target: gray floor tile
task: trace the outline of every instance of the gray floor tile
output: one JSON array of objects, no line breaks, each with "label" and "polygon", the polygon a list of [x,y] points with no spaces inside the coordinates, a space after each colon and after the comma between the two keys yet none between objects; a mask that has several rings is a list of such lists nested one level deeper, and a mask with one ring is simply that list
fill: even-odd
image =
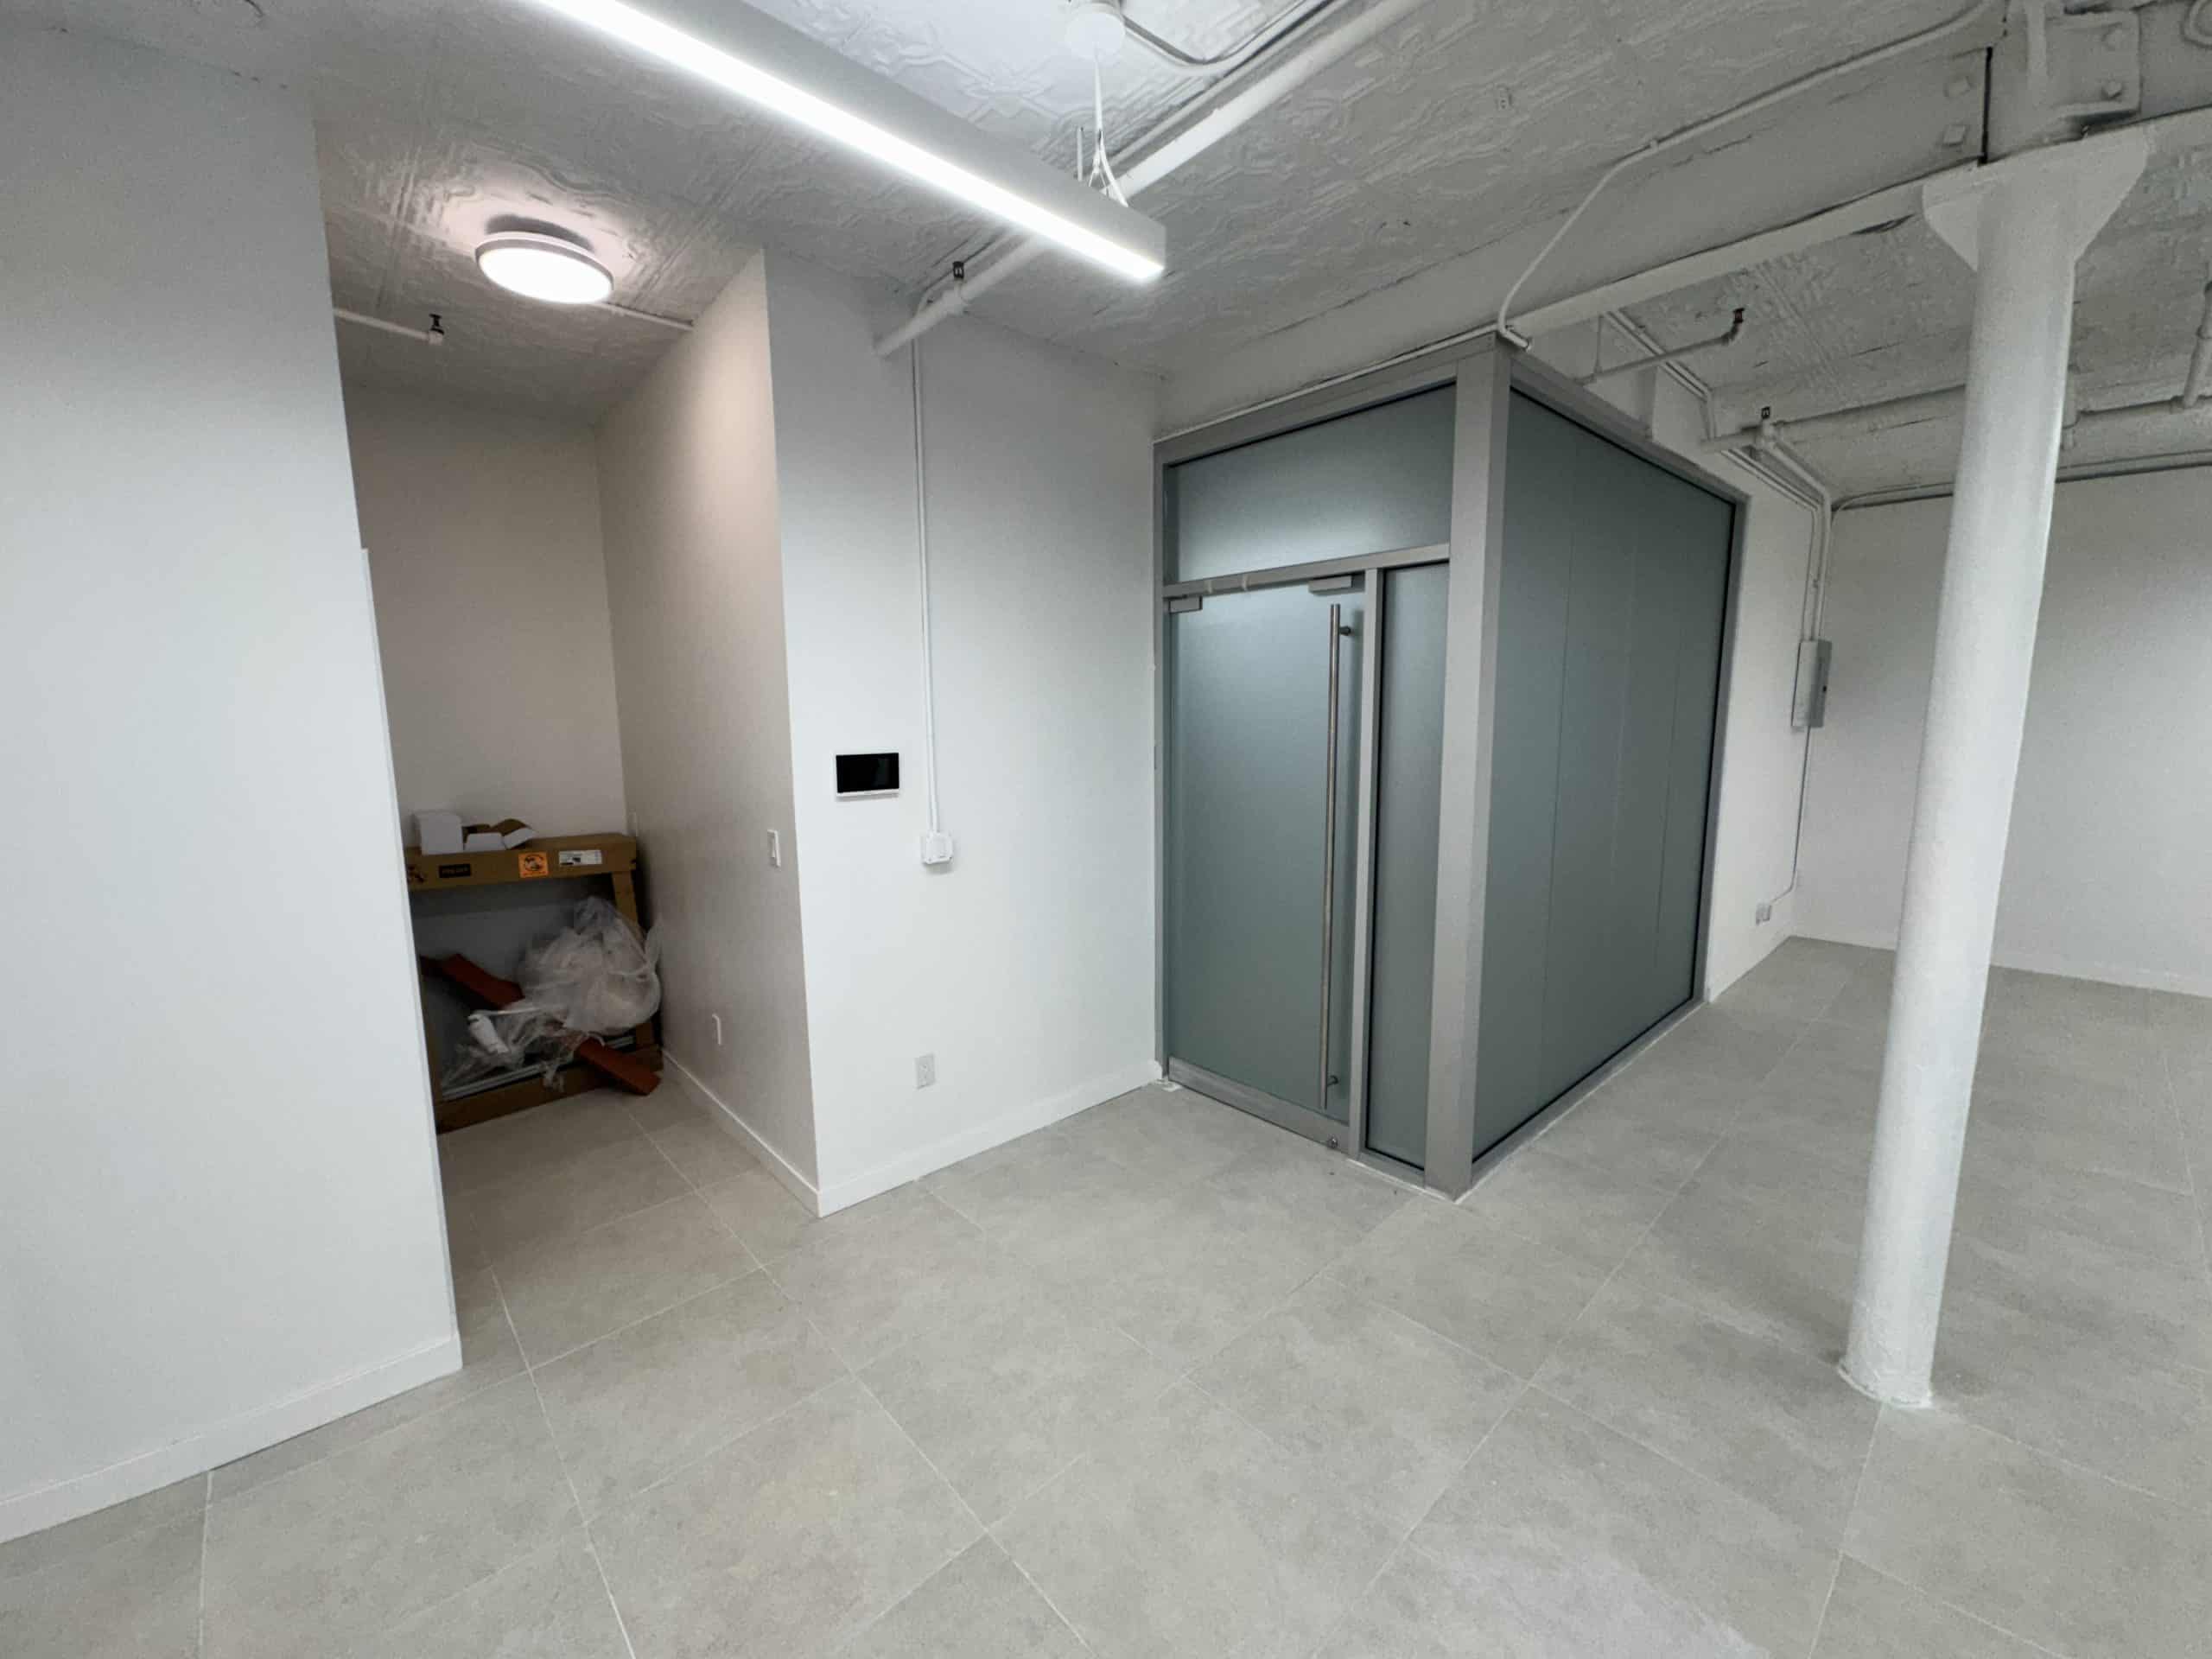
[{"label": "gray floor tile", "polygon": [[693,1185],[701,1187],[760,1169],[760,1161],[733,1129],[701,1120],[678,1123],[653,1133],[650,1139]]},{"label": "gray floor tile", "polygon": [[1986,1055],[1978,1071],[1969,1122],[1969,1147],[1984,1147],[1993,1155],[2131,1179],[2146,1185],[2188,1192],[2187,1161],[2180,1123],[2162,1090],[2155,1096],[2134,1086],[2000,1067]]},{"label": "gray floor tile", "polygon": [[1086,1649],[995,1541],[981,1540],[837,1651],[841,1659],[1084,1659]]},{"label": "gray floor tile", "polygon": [[1843,1381],[1832,1366],[1727,1325],[1663,1295],[1618,1281],[1599,1294],[1537,1375],[1537,1386],[1683,1465],[1712,1478],[1802,1527],[1809,1536],[1831,1543],[1840,1541],[1877,1419],[1878,1407]]},{"label": "gray floor tile", "polygon": [[210,1507],[204,1585],[207,1659],[296,1656],[307,1632],[332,1649],[361,1639],[474,1584],[575,1526],[574,1503],[530,1380],[520,1376]]},{"label": "gray floor tile", "polygon": [[1847,1543],[1848,1552],[1881,1571],[2010,1631],[2075,1659],[2176,1659],[2205,1653],[2212,1628],[2212,1521],[2069,1466],[1938,1411],[1885,1411]]},{"label": "gray floor tile", "polygon": [[1406,1315],[1520,1376],[1531,1376],[1605,1279],[1605,1271],[1454,1207],[1421,1199],[1405,1205],[1327,1271],[1359,1296]]},{"label": "gray floor tile", "polygon": [[1991,1154],[1985,1145],[1970,1145],[1961,1173],[1956,1224],[1961,1231],[2000,1246],[2023,1247],[2037,1233],[2054,1230],[2113,1248],[2179,1264],[2199,1259],[2200,1241],[2193,1203],[2188,1194],[2121,1177],[2037,1164]]},{"label": "gray floor tile", "polygon": [[895,1605],[978,1538],[977,1523],[899,1428],[855,1381],[845,1380],[593,1522],[592,1534],[639,1659],[747,1659],[753,1655],[784,1659],[825,1652]]},{"label": "gray floor tile", "polygon": [[1809,1219],[1793,1224],[1782,1207],[1713,1192],[1688,1192],[1671,1205],[1618,1270],[1623,1281],[1662,1292],[1732,1325],[1783,1344],[1816,1360],[1831,1361],[1842,1353],[1857,1267],[1859,1236],[1826,1230]]},{"label": "gray floor tile", "polygon": [[1771,1659],[1770,1653],[1645,1573],[1632,1561],[1601,1550],[1555,1553],[1538,1542],[1527,1548],[1503,1548],[1446,1562],[1409,1545],[1402,1548],[1316,1650],[1315,1659]]},{"label": "gray floor tile", "polygon": [[1102,1659],[1164,1659],[1172,1655],[1229,1655],[1257,1659],[1306,1655],[1388,1556],[1398,1530],[1389,1522],[1304,1474],[1249,1424],[1185,1385],[1125,1427],[1114,1440],[1023,1503],[996,1530],[997,1539]]},{"label": "gray floor tile", "polygon": [[1842,1561],[1813,1659],[2037,1659],[2048,1653],[1937,1601],[1847,1556]]},{"label": "gray floor tile", "polygon": [[1461,1209],[1608,1272],[1618,1263],[1666,1207],[1671,1195],[1662,1187],[1545,1151],[1540,1144],[1531,1143],[1516,1149],[1459,1204]]},{"label": "gray floor tile", "polygon": [[2139,988],[1998,966],[1990,969],[1986,1000],[1988,1009],[2001,1014],[2018,1014],[2033,1024],[2066,1027],[2112,1025],[2139,1033],[2150,1029],[2152,993]]},{"label": "gray floor tile", "polygon": [[767,1169],[757,1165],[730,1178],[699,1186],[700,1196],[717,1217],[743,1242],[757,1259],[766,1262],[794,1250],[819,1220]]},{"label": "gray floor tile", "polygon": [[2023,1015],[2007,1017],[1993,1008],[1985,1020],[1980,1073],[2000,1080],[2044,1074],[2067,1077],[2081,1082],[2131,1088],[2144,1088],[2160,1070],[2161,1047],[2143,1026],[2094,1019],[2061,1020]]},{"label": "gray floor tile", "polygon": [[626,1108],[623,1097],[610,1090],[595,1090],[440,1135],[437,1141],[442,1183],[450,1195],[528,1177],[546,1175],[619,1142],[638,1141],[643,1135]]},{"label": "gray floor tile", "polygon": [[[199,1652],[200,1578],[202,1522],[197,1515],[141,1529],[99,1547],[63,1552],[39,1568],[0,1580],[0,1654],[37,1659],[195,1659]],[[80,1546],[92,1535],[82,1530],[74,1536]]]},{"label": "gray floor tile", "polygon": [[1169,1090],[1150,1084],[1065,1120],[1058,1127],[1074,1146],[1108,1158],[1164,1185],[1198,1180],[1220,1171],[1287,1132],[1187,1090]]},{"label": "gray floor tile", "polygon": [[1254,1231],[1276,1225],[1295,1230],[1307,1247],[1319,1255],[1332,1255],[1357,1243],[1409,1201],[1427,1201],[1401,1184],[1288,1132],[1271,1129],[1270,1137],[1259,1149],[1209,1179],[1205,1185],[1247,1217]]},{"label": "gray floor tile", "polygon": [[1733,1011],[1707,1006],[1693,1012],[1662,1036],[1637,1063],[1654,1076],[1697,1075],[1746,1086],[1760,1083],[1804,1033],[1810,1020],[1795,1014],[1754,1010]]},{"label": "gray floor tile", "polygon": [[1857,1242],[1863,1228],[1868,1158],[1837,1158],[1821,1141],[1778,1130],[1771,1122],[1747,1120],[1725,1139],[1682,1191],[1685,1201],[1751,1205],[1787,1216],[1789,1227],[1841,1241]]},{"label": "gray floor tile", "polygon": [[646,1137],[636,1135],[543,1172],[506,1179],[454,1195],[448,1202],[448,1212],[489,1260],[588,1230],[690,1192],[691,1185]]},{"label": "gray floor tile", "polygon": [[1322,1484],[1338,1488],[1405,1528],[1417,1522],[1520,1391],[1520,1379],[1325,1276],[1310,1281],[1274,1312],[1191,1375],[1192,1382],[1294,1456]]},{"label": "gray floor tile", "polygon": [[1827,1022],[1879,1034],[1885,1028],[1890,1012],[1893,982],[1893,957],[1889,952],[1880,952],[1876,960],[1860,969],[1825,1010],[1821,1018]]},{"label": "gray floor tile", "polygon": [[212,1472],[213,1491],[217,1499],[235,1494],[305,1465],[518,1374],[524,1366],[493,1274],[486,1268],[456,1275],[454,1288],[462,1359],[462,1370],[223,1466]]},{"label": "gray floor tile", "polygon": [[975,1225],[918,1187],[906,1187],[826,1220],[806,1233],[798,1249],[767,1263],[772,1276],[829,1337],[848,1364],[858,1369],[950,1319],[1034,1293],[1034,1281],[1008,1252],[986,1237]]},{"label": "gray floor tile", "polygon": [[2098,1332],[2086,1332],[1961,1287],[1947,1294],[1939,1335],[1933,1387],[1942,1407],[1969,1421],[2110,1477],[2199,1510],[2212,1510],[2212,1374],[2132,1351]]},{"label": "gray floor tile", "polygon": [[660,1086],[646,1096],[618,1095],[622,1105],[641,1131],[650,1135],[679,1125],[696,1124],[720,1115],[719,1109],[688,1084],[683,1074],[671,1068],[664,1071]]},{"label": "gray floor tile", "polygon": [[1834,1552],[1767,1510],[1531,1389],[1496,1429],[1409,1541],[1414,1548],[1473,1580],[1480,1624],[1498,1652],[1631,1654],[1622,1640],[1645,1619],[1668,1650],[1801,1654],[1810,1645],[1831,1579]]},{"label": "gray floor tile", "polygon": [[349,1651],[346,1659],[627,1659],[626,1639],[586,1537],[580,1530],[522,1558],[492,1577],[407,1619]]},{"label": "gray floor tile", "polygon": [[2212,1282],[2198,1267],[2110,1248],[2071,1234],[2054,1230],[2025,1235],[2004,1246],[1970,1235],[1955,1236],[1947,1287],[2015,1307],[2111,1345],[2116,1352],[2212,1372]]},{"label": "gray floor tile", "polygon": [[200,1516],[206,1503],[207,1476],[195,1475],[156,1491],[33,1534],[0,1544],[0,1582],[47,1567],[70,1557],[87,1554],[151,1528]]},{"label": "gray floor tile", "polygon": [[566,1355],[534,1373],[556,1444],[588,1516],[683,1467],[847,1373],[828,1343],[763,1274],[758,1270]]},{"label": "gray floor tile", "polygon": [[950,1171],[930,1188],[937,1196],[996,1240],[1028,1261],[1049,1262],[1088,1247],[1088,1242],[1107,1230],[1137,1219],[1160,1202],[1172,1185],[1152,1174],[1137,1172],[1061,1134],[1026,1138]]},{"label": "gray floor tile", "polygon": [[988,1524],[1164,1392],[1175,1376],[1133,1338],[1103,1320],[1063,1308],[1039,1287],[1033,1294],[950,1316],[868,1366],[861,1378],[977,1515]]},{"label": "gray floor tile", "polygon": [[1722,1011],[1771,1014],[1809,1019],[1819,1017],[1878,954],[1858,947],[1799,938],[1785,941],[1730,987],[1713,1004]]},{"label": "gray floor tile", "polygon": [[1745,1097],[1739,1086],[1696,1076],[1651,1079],[1631,1067],[1575,1104],[1543,1128],[1533,1143],[1549,1154],[1569,1159],[1669,1193],[1680,1187],[1710,1153],[1742,1107]]},{"label": "gray floor tile", "polygon": [[1249,1194],[1204,1183],[1177,1189],[1135,1222],[1098,1234],[1081,1252],[1039,1268],[1049,1292],[1108,1318],[1178,1374],[1217,1352],[1324,1265],[1346,1236],[1343,1230],[1318,1220],[1311,1226]]},{"label": "gray floor tile", "polygon": [[747,1273],[755,1266],[751,1257],[696,1196],[687,1192],[667,1203],[585,1231],[523,1248],[497,1258],[496,1270],[521,1347],[533,1365],[544,1362]]}]

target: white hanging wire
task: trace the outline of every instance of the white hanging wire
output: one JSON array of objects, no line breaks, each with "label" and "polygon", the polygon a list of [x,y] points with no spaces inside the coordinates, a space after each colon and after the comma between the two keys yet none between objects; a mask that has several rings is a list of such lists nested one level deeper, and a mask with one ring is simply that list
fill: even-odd
[{"label": "white hanging wire", "polygon": [[[1121,205],[1128,206],[1127,195],[1114,172],[1108,155],[1103,105],[1103,82],[1099,63],[1093,61],[1095,142],[1089,181],[1096,188],[1102,188]],[[1078,129],[1078,159],[1082,149],[1081,129]]]}]

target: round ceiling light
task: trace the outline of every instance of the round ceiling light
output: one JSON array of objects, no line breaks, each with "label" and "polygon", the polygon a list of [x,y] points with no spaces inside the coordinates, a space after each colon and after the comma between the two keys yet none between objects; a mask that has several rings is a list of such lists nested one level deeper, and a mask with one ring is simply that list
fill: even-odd
[{"label": "round ceiling light", "polygon": [[526,297],[551,303],[575,305],[598,303],[608,299],[613,289],[610,273],[580,246],[555,236],[534,232],[509,232],[491,237],[477,247],[475,257],[484,276],[497,285]]}]

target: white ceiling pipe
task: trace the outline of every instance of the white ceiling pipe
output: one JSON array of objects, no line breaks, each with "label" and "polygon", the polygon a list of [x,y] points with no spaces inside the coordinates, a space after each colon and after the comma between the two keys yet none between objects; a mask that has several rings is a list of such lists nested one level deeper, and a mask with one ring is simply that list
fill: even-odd
[{"label": "white ceiling pipe", "polygon": [[1577,384],[1586,387],[1605,379],[1673,364],[1708,349],[1734,343],[1743,334],[1746,308],[1735,307],[1729,327],[1716,335],[1668,350],[1655,351],[1639,358],[1610,366],[1603,366],[1577,378]]},{"label": "white ceiling pipe", "polygon": [[1797,443],[1862,432],[1873,424],[1894,424],[1956,416],[1963,404],[1963,386],[1955,386],[1779,422],[1770,419],[1712,438],[1703,447],[1707,453],[1726,453],[1745,448],[1764,448],[1780,440]]},{"label": "white ceiling pipe", "polygon": [[2205,305],[2200,319],[2190,364],[2181,400],[2183,408],[2193,408],[2212,388],[2212,283],[2208,283],[2204,291]]},{"label": "white ceiling pipe", "polygon": [[[1335,8],[1309,14],[1270,48],[1233,69],[1201,95],[1131,143],[1114,168],[1126,194],[1135,195],[1227,137],[1257,115],[1385,30],[1429,3],[1429,0],[1377,0],[1349,17]],[[974,299],[1033,260],[1042,250],[1035,241],[1000,238],[960,264],[961,274],[925,300],[908,321],[875,342],[878,354],[889,355],[946,318],[964,312]]]},{"label": "white ceiling pipe", "polygon": [[333,307],[333,315],[339,321],[406,338],[433,346],[442,346],[447,337],[441,317],[432,313],[430,325],[425,328],[414,327],[340,307]]},{"label": "white ceiling pipe", "polygon": [[2008,0],[1977,0],[1948,21],[1784,83],[1729,109],[1656,138],[1609,166],[1564,219],[1511,285],[1500,305],[1494,326],[1497,334],[1516,345],[1526,346],[1526,338],[1512,327],[1510,315],[1520,292],[1592,204],[1620,175],[1669,151],[1706,137],[1740,120],[1764,112],[1815,89],[1899,60],[1916,58],[1955,45],[1988,44],[1978,36],[1993,24],[2000,33]]},{"label": "white ceiling pipe", "polygon": [[[1769,450],[1780,442],[1802,442],[1863,434],[1879,427],[1958,416],[1963,407],[1964,387],[1954,386],[1783,421],[1770,419],[1711,438],[1702,448],[1708,454],[1726,454],[1745,448]],[[2192,412],[2212,390],[2212,283],[2208,283],[2188,375],[2182,392],[2171,397],[2069,413],[2063,429],[2069,445],[2082,433],[2152,415]]]},{"label": "white ceiling pipe", "polygon": [[[1297,7],[1264,24],[1236,46],[1209,56],[1199,56],[1175,45],[1133,19],[1123,16],[1122,22],[1127,34],[1179,73],[1200,75],[1220,73],[1237,65],[1298,24],[1344,3],[1346,0],[1321,0],[1300,11]],[[1113,0],[1118,12],[1121,0]]]}]

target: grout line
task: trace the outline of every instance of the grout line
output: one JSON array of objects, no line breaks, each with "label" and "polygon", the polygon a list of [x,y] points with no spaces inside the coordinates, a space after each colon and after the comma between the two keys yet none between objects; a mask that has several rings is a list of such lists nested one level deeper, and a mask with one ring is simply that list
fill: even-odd
[{"label": "grout line", "polygon": [[1891,1408],[1878,1405],[1875,1420],[1844,1516],[1838,1539],[1836,1559],[1808,1652],[1808,1659],[1814,1659],[1825,1630],[1827,1615],[1838,1584],[1853,1520],[1856,1516],[1883,1421]]},{"label": "grout line", "polygon": [[[2013,1630],[1999,1624],[1918,1585],[1913,1584],[1850,1553],[1842,1552],[1854,1565],[1910,1593],[1920,1597],[1981,1627],[2005,1637],[2038,1654],[2049,1656],[2050,1659],[2069,1659],[2067,1656]],[[1840,1579],[1841,1560],[1838,1560]]]},{"label": "grout line", "polygon": [[[525,1372],[532,1374],[625,1333],[642,1325],[743,1281],[755,1272],[766,1273],[747,1250],[745,1256],[755,1264],[702,1289],[652,1310],[590,1338],[533,1361],[518,1340],[518,1348]],[[742,1241],[734,1241],[743,1249]],[[514,1329],[510,1316],[510,1330]]]},{"label": "grout line", "polygon": [[1426,1559],[1436,1559],[1414,1541],[1414,1535],[1457,1486],[1500,1426],[1512,1415],[1534,1385],[1523,1379],[1515,1394],[1449,1475],[1436,1497],[1402,1532],[1363,1585],[1355,1592],[1347,1596],[1338,1614],[1325,1629],[1309,1652],[1309,1657],[1318,1655],[1384,1574],[1406,1550],[1411,1549]]},{"label": "grout line", "polygon": [[196,1620],[195,1655],[204,1656],[206,1649],[207,1567],[212,1518],[213,1469],[209,1469],[203,1477],[203,1497],[202,1522],[198,1583],[198,1606]]},{"label": "grout line", "polygon": [[634,1643],[627,1629],[626,1622],[613,1592],[594,1540],[591,1536],[588,1522],[583,1527],[585,1548],[594,1564],[623,1641],[627,1659],[637,1659]]}]

